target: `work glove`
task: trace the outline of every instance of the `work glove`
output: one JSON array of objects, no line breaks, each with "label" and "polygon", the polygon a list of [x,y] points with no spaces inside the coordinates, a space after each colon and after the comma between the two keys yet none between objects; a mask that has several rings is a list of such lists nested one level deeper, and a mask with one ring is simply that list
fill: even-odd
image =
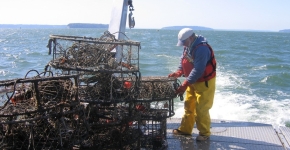
[{"label": "work glove", "polygon": [[183,94],[187,88],[190,84],[187,80],[185,80],[182,85],[178,87],[178,89],[174,92],[178,95],[183,95]]},{"label": "work glove", "polygon": [[168,75],[168,77],[176,77],[174,78],[182,77],[180,76],[184,73],[180,70],[177,70],[177,71]]}]

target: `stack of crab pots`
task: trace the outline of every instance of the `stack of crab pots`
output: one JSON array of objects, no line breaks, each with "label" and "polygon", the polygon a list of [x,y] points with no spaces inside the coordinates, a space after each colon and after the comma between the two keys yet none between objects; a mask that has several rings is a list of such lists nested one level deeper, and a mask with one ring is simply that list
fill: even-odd
[{"label": "stack of crab pots", "polygon": [[[166,136],[166,119],[174,115],[173,100],[176,96],[174,93],[174,87],[177,83],[177,78],[159,77],[142,77],[139,68],[139,51],[141,47],[140,42],[128,40],[116,40],[114,35],[107,31],[99,38],[58,35],[50,35],[47,47],[52,58],[44,68],[44,72],[40,73],[35,70],[29,71],[24,78],[12,80],[0,81],[0,91],[2,103],[0,119],[1,123],[0,130],[1,148],[5,149],[163,149],[167,147]],[[32,78],[27,76],[32,74]]]},{"label": "stack of crab pots", "polygon": [[73,36],[51,35],[48,44],[49,52],[53,57],[46,67],[46,70],[56,74],[67,75],[78,75],[78,95],[80,104],[83,108],[83,118],[86,118],[83,133],[83,138],[80,142],[76,142],[75,148],[78,147],[82,149],[135,149],[140,147],[140,140],[141,133],[139,130],[138,123],[140,119],[139,111],[135,111],[134,100],[137,96],[138,92],[138,86],[141,76],[139,70],[139,56],[140,42],[125,40],[116,40],[114,36],[107,31],[99,38]]},{"label": "stack of crab pots", "polygon": [[141,148],[150,149],[165,149],[167,146],[166,134],[167,124],[166,119],[174,115],[174,105],[173,100],[175,96],[174,86],[178,84],[176,78],[171,78],[159,76],[149,76],[147,77],[142,77],[139,88],[139,93],[137,98],[135,102],[136,108],[141,114],[141,121],[139,125],[142,133],[141,139],[140,137]]}]

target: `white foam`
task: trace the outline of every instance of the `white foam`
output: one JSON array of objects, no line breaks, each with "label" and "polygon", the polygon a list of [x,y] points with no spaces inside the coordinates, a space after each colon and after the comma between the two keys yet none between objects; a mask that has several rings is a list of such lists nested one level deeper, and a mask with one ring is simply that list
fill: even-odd
[{"label": "white foam", "polygon": [[[217,87],[213,106],[210,110],[211,118],[214,119],[244,121],[256,122],[270,124],[274,126],[285,126],[286,122],[290,122],[290,111],[288,110],[290,105],[290,99],[282,100],[270,99],[263,99],[255,95],[247,85],[247,81],[237,75],[230,73],[222,72],[218,72],[216,86]],[[174,117],[182,117],[183,113],[184,113],[183,102],[177,102],[175,105],[176,108]],[[248,89],[248,93],[234,93],[236,89]],[[290,95],[281,91],[277,90],[277,94],[281,96],[288,96]]]},{"label": "white foam", "polygon": [[261,66],[257,66],[252,68],[252,70],[267,70],[267,65],[263,65]]}]

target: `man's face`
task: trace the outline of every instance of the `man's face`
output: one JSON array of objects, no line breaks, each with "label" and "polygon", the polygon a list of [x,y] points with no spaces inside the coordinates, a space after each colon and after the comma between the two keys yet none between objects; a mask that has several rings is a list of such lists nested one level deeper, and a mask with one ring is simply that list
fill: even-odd
[{"label": "man's face", "polygon": [[183,45],[184,46],[189,47],[190,45],[190,37],[182,41]]}]

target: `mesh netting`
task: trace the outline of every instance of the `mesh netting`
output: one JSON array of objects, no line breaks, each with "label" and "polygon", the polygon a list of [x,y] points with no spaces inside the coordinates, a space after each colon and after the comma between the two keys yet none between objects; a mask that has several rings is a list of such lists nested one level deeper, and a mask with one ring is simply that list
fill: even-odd
[{"label": "mesh netting", "polygon": [[49,48],[49,54],[53,53],[53,58],[49,64],[50,67],[65,69],[83,71],[97,71],[104,70],[108,71],[115,70],[120,70],[139,71],[139,55],[140,43],[138,42],[126,40],[116,40],[114,36],[108,32],[105,32],[100,38],[96,38],[73,36],[51,35],[48,46]]},{"label": "mesh netting", "polygon": [[150,76],[148,77],[142,77],[139,88],[139,94],[137,99],[140,100],[154,100],[154,101],[158,100],[171,99],[175,97],[176,97],[174,86],[175,83],[176,85],[177,79],[175,78],[170,78],[162,76]]}]

